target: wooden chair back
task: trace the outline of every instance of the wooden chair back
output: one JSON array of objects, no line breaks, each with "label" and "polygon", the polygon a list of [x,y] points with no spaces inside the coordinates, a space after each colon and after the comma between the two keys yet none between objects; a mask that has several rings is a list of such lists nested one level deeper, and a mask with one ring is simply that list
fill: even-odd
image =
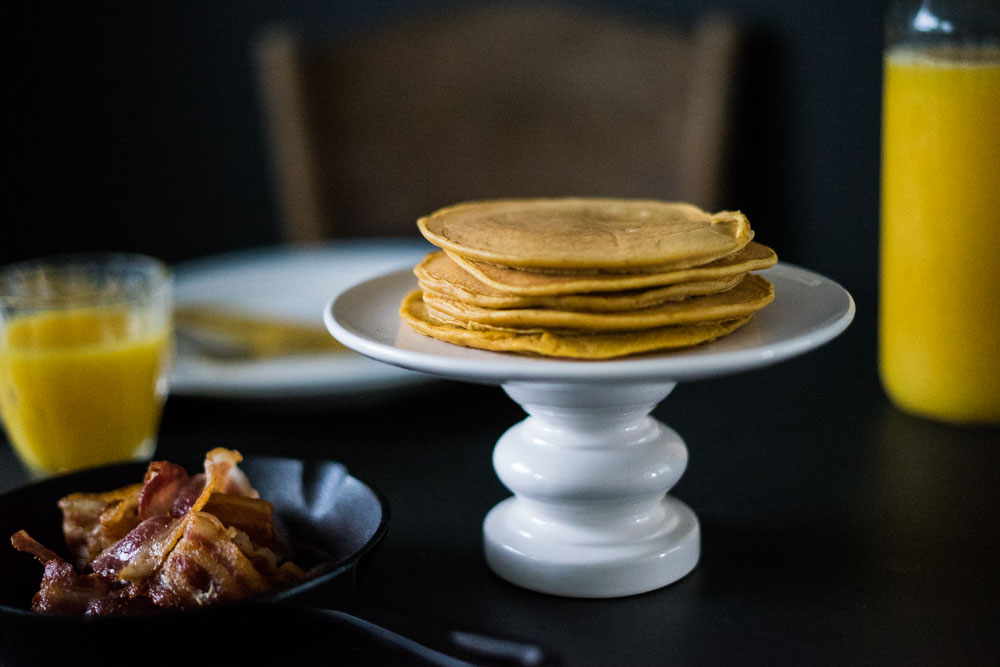
[{"label": "wooden chair back", "polygon": [[338,237],[416,234],[415,219],[442,206],[477,198],[586,195],[686,200],[711,210],[721,206],[739,40],[738,28],[726,18],[709,18],[690,31],[560,5],[481,6],[419,16],[330,44],[309,43],[289,28],[272,27],[256,42],[255,53],[278,202],[288,241],[306,242]]}]

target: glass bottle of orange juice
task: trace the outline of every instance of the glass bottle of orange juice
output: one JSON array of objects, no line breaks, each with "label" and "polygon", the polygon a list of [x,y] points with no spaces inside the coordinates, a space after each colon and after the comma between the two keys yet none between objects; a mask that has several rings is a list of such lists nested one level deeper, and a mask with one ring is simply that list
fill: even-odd
[{"label": "glass bottle of orange juice", "polygon": [[884,65],[879,328],[879,365],[883,386],[894,404],[908,412],[943,421],[1000,423],[1000,1],[935,2],[926,0],[896,6],[890,11]]}]

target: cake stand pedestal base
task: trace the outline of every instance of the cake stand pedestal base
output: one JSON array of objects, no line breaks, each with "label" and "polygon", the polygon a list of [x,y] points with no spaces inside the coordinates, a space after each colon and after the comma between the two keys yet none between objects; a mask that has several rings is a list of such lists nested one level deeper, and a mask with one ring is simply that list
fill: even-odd
[{"label": "cake stand pedestal base", "polygon": [[524,382],[503,384],[504,390],[528,412],[528,418],[509,429],[496,444],[493,460],[498,477],[515,495],[492,508],[484,522],[484,542],[487,564],[501,577],[520,586],[542,592],[571,597],[617,597],[654,590],[680,579],[696,566],[700,551],[699,525],[695,514],[683,503],[665,494],[681,477],[687,462],[687,449],[677,433],[648,414],[673,388],[675,383],[553,384]]}]

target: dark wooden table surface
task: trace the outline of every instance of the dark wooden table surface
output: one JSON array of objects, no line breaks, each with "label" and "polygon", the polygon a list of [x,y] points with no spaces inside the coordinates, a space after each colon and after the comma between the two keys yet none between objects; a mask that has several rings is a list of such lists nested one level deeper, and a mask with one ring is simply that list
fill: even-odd
[{"label": "dark wooden table surface", "polygon": [[[282,404],[171,397],[165,412],[158,458],[196,454],[215,446],[234,447],[244,453],[333,458],[344,462],[354,474],[384,492],[392,509],[391,527],[357,593],[362,607],[432,627],[472,629],[530,640],[546,647],[566,665],[761,664],[998,664],[1000,647],[1000,428],[946,426],[901,414],[885,400],[874,371],[874,325],[860,310],[858,321],[839,339],[808,355],[747,374],[679,386],[653,413],[684,436],[691,456],[687,472],[671,493],[693,507],[701,522],[703,539],[701,563],[685,578],[661,590],[621,599],[593,600],[560,598],[520,589],[491,574],[482,557],[481,522],[489,508],[509,494],[494,475],[490,454],[499,435],[525,415],[499,388],[440,381],[368,404],[339,398]],[[305,624],[283,630],[325,664],[334,664],[340,648],[322,630]],[[7,447],[2,448],[0,488],[9,489],[25,480]]]}]

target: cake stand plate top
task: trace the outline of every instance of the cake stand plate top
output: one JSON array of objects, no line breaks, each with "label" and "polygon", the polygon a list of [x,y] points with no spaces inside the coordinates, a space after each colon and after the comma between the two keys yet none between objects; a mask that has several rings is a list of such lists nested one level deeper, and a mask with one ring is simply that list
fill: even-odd
[{"label": "cake stand plate top", "polygon": [[393,365],[458,380],[492,384],[518,382],[579,383],[690,381],[750,370],[782,361],[821,346],[845,330],[854,317],[855,305],[849,293],[837,283],[807,269],[781,262],[768,270],[757,272],[775,285],[775,300],[737,331],[716,341],[680,350],[644,354],[618,359],[596,361],[555,359],[466,348],[420,335],[399,318],[398,311],[403,297],[417,286],[416,279],[408,269],[390,273],[347,288],[329,302],[323,317],[328,328],[340,342],[362,354]]}]

